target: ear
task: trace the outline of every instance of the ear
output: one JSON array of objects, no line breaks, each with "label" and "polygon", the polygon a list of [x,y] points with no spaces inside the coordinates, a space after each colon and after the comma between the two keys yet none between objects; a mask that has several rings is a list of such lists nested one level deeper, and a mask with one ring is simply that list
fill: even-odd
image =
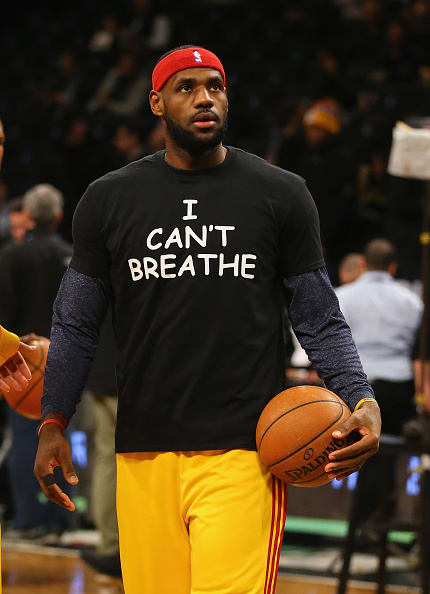
[{"label": "ear", "polygon": [[25,216],[26,221],[26,225],[28,230],[33,229],[36,227],[36,223],[35,222],[30,215],[29,211],[24,209],[23,211],[22,211]]},{"label": "ear", "polygon": [[61,223],[63,219],[64,214],[62,210],[61,212],[59,212],[55,218],[54,223],[54,227],[57,228]]},{"label": "ear", "polygon": [[392,262],[389,266],[387,270],[391,276],[395,277],[398,267],[398,266],[397,262]]},{"label": "ear", "polygon": [[159,117],[163,116],[164,112],[164,106],[163,99],[161,93],[153,90],[151,90],[149,94],[149,99],[151,110],[153,114]]}]

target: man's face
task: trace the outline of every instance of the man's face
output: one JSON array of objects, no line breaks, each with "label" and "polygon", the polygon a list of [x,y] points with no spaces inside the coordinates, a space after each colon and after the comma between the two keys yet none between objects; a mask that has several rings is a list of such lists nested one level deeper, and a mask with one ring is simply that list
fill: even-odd
[{"label": "man's face", "polygon": [[14,242],[20,244],[24,243],[25,237],[28,231],[31,227],[30,221],[28,215],[25,211],[19,212],[10,212],[10,231],[12,238]]},{"label": "man's face", "polygon": [[308,145],[315,148],[320,147],[328,143],[332,136],[331,134],[319,126],[314,125],[305,126],[305,137]]},{"label": "man's face", "polygon": [[217,70],[210,68],[190,68],[177,73],[168,80],[160,93],[161,97],[159,105],[161,110],[160,114],[164,120],[167,134],[173,140],[175,144],[193,155],[199,155],[221,143],[224,135],[227,121],[228,102],[223,80],[221,75]]},{"label": "man's face", "polygon": [[3,125],[1,121],[0,122],[0,170],[4,153],[5,135]]}]

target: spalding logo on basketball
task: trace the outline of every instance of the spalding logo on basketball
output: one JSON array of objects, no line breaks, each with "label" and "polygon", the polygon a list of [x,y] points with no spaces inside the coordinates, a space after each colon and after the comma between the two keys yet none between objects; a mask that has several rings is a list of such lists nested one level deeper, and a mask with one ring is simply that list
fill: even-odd
[{"label": "spalding logo on basketball", "polygon": [[350,416],[350,411],[344,402],[335,394],[327,389],[316,386],[296,386],[280,393],[267,404],[258,421],[256,432],[256,440],[258,452],[263,462],[272,473],[286,483],[302,487],[318,486],[331,482],[324,469],[329,460],[329,454],[356,441],[357,435],[353,433],[342,439],[333,439],[332,432]]}]

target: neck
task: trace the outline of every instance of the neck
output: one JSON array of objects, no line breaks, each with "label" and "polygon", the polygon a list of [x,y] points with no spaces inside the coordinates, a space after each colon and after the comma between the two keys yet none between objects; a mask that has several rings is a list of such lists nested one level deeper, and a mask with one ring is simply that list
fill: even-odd
[{"label": "neck", "polygon": [[222,163],[225,159],[228,150],[221,144],[207,150],[199,155],[193,155],[184,149],[178,146],[170,139],[166,138],[166,148],[165,159],[169,165],[179,169],[190,170],[195,170],[211,168]]}]

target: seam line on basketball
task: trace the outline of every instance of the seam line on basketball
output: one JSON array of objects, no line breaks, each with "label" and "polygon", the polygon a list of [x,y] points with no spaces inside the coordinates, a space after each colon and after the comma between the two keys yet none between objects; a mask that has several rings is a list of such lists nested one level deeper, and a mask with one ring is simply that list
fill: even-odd
[{"label": "seam line on basketball", "polygon": [[39,384],[42,381],[43,377],[42,375],[31,387],[21,398],[14,406],[13,408],[17,411],[19,406],[22,404],[22,403],[32,392]]},{"label": "seam line on basketball", "polygon": [[323,434],[336,424],[343,415],[343,406],[340,402],[328,401],[338,405],[341,407],[340,413],[336,419],[327,427],[317,435],[312,437],[312,439],[306,443],[302,445],[296,450],[283,458],[267,466],[268,469],[286,460],[297,453],[301,450],[306,447]]},{"label": "seam line on basketball", "polygon": [[348,407],[344,404],[335,400],[317,400],[310,402],[306,402],[291,409],[290,409],[275,419],[266,429],[263,434],[257,447],[258,452],[259,451],[264,438],[271,427],[275,424],[282,418],[288,414],[304,406],[311,404],[326,402],[331,402],[335,404],[340,404],[346,408]]},{"label": "seam line on basketball", "polygon": [[302,407],[310,404],[314,404],[324,402],[330,402],[335,404],[339,404],[344,407],[348,409],[347,404],[333,400],[316,400],[318,401],[307,402],[297,406],[283,413],[268,426],[264,432],[260,440],[257,450],[259,451],[263,440],[266,434],[273,425],[278,422],[281,418],[290,413]]},{"label": "seam line on basketball", "polygon": [[306,480],[292,483],[291,484],[295,486],[299,485],[304,484],[311,481],[315,481],[320,478],[327,474],[325,471],[319,475],[315,476],[317,477],[312,477]]}]

